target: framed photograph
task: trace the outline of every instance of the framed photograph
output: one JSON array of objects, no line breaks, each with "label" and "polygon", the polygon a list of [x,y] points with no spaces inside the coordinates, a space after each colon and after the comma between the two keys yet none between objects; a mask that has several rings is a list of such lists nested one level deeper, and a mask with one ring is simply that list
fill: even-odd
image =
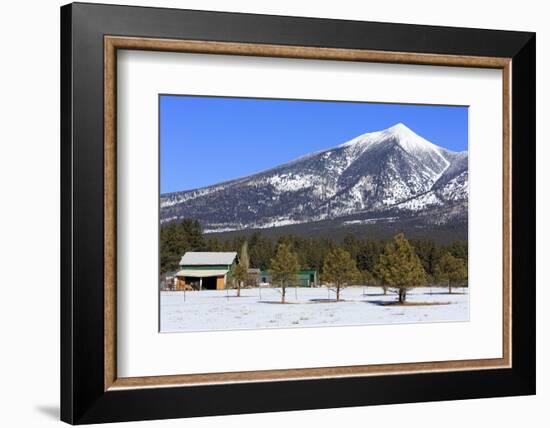
[{"label": "framed photograph", "polygon": [[77,424],[535,394],[535,37],[533,33],[75,3],[61,8],[61,190],[62,194],[61,373],[61,420]]}]

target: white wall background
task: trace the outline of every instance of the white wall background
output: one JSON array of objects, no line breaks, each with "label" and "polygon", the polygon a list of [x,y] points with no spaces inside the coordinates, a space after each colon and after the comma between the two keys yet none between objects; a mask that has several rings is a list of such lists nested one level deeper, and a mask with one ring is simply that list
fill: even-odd
[{"label": "white wall background", "polygon": [[[59,387],[59,72],[59,6],[64,3],[57,0],[28,1],[22,2],[4,2],[0,8],[1,53],[0,82],[0,282],[0,350],[0,419],[3,427],[41,427],[58,425]],[[436,0],[361,2],[352,0],[324,1],[269,0],[264,2],[239,0],[149,0],[123,2],[128,4],[288,15],[533,31],[537,32],[537,81],[538,199],[537,209],[538,227],[538,317],[538,396],[532,397],[508,398],[356,408],[149,422],[140,423],[141,426],[226,427],[337,426],[376,426],[441,427],[449,428],[488,424],[502,428],[525,425],[542,426],[548,418],[545,407],[550,401],[549,341],[549,316],[542,304],[550,298],[548,269],[544,269],[550,254],[543,242],[549,237],[549,196],[544,184],[550,182],[550,171],[543,162],[550,157],[549,133],[542,125],[550,113],[548,105],[550,65],[548,61],[550,34],[544,2],[531,0],[517,1],[489,1],[467,0],[446,4]]]}]

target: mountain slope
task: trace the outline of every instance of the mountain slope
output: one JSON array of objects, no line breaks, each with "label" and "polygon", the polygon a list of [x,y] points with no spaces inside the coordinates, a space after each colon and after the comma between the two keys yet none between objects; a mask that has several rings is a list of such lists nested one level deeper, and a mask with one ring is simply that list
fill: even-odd
[{"label": "mountain slope", "polygon": [[429,213],[439,213],[438,221],[445,223],[464,219],[467,213],[468,161],[466,152],[453,152],[434,145],[418,135],[401,123],[385,130],[364,134],[334,148],[310,154],[266,171],[249,176],[199,189],[161,195],[161,223],[187,217],[199,220],[205,229],[210,232],[273,227],[342,218],[352,216],[355,221],[367,220],[372,222],[373,217],[384,218],[384,213],[390,214],[393,222],[401,218],[414,216],[423,222],[434,222]]}]

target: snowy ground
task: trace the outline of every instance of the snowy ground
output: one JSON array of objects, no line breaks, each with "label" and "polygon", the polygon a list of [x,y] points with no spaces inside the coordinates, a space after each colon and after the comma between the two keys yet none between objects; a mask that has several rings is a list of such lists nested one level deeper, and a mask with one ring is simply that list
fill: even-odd
[{"label": "snowy ground", "polygon": [[451,295],[446,288],[419,288],[408,292],[406,305],[392,305],[397,299],[396,294],[390,292],[385,296],[380,288],[370,287],[348,287],[341,292],[341,302],[334,302],[335,294],[323,288],[287,288],[286,298],[287,304],[280,304],[280,294],[278,289],[266,288],[241,289],[241,297],[236,297],[236,290],[170,291],[161,291],[160,302],[160,326],[162,332],[247,329],[369,324],[412,323],[423,322],[465,321],[469,319],[468,300],[468,289],[456,288]]}]

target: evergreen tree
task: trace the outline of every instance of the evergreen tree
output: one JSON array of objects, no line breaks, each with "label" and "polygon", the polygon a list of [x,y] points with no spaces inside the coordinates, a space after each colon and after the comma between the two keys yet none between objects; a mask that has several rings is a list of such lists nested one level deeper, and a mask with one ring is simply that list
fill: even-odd
[{"label": "evergreen tree", "polygon": [[449,295],[452,291],[452,287],[466,280],[467,278],[467,268],[463,259],[456,257],[449,253],[445,253],[441,258],[436,268],[435,276],[439,280],[447,281],[448,285]]},{"label": "evergreen tree", "polygon": [[234,268],[232,273],[232,277],[234,284],[237,289],[237,297],[240,297],[243,284],[248,278],[249,261],[248,250],[248,242],[245,240],[241,247],[240,253],[239,262]]},{"label": "evergreen tree", "polygon": [[248,242],[246,241],[242,244],[241,248],[239,260],[239,265],[240,265],[244,266],[247,270],[250,266],[250,261],[248,253]]},{"label": "evergreen tree", "polygon": [[185,238],[189,247],[188,251],[204,251],[206,246],[201,225],[197,220],[187,219],[183,219],[177,226],[181,233]]},{"label": "evergreen tree", "polygon": [[349,253],[350,256],[356,261],[360,252],[361,246],[361,242],[356,236],[352,234],[347,234],[342,242],[342,248]]},{"label": "evergreen tree", "polygon": [[189,250],[190,246],[186,235],[178,223],[170,223],[161,229],[160,238],[160,251],[161,273],[177,270],[179,266],[179,262],[184,253]]},{"label": "evergreen tree", "polygon": [[293,282],[300,267],[299,264],[298,257],[295,252],[293,252],[289,244],[281,243],[278,247],[276,255],[271,261],[270,273],[274,281],[280,283],[281,287],[281,303],[285,303],[286,288],[289,283]]},{"label": "evergreen tree", "polygon": [[410,242],[419,258],[426,272],[430,275],[434,274],[437,263],[440,256],[440,251],[435,243],[431,240],[411,240]]},{"label": "evergreen tree", "polygon": [[466,241],[453,241],[452,243],[447,246],[446,250],[453,256],[457,258],[459,258],[467,262],[468,258],[468,246]]},{"label": "evergreen tree", "polygon": [[253,267],[265,270],[269,268],[271,259],[274,255],[274,249],[273,244],[271,239],[265,236],[258,232],[254,232],[250,238],[249,243],[250,265]]},{"label": "evergreen tree", "polygon": [[414,287],[419,287],[425,285],[426,281],[426,274],[419,258],[410,244],[402,233],[395,236],[393,240],[385,246],[384,253],[380,255],[379,265],[377,270],[384,283],[393,288],[398,289],[399,303],[404,303],[406,299],[407,290]]},{"label": "evergreen tree", "polygon": [[160,254],[161,274],[178,269],[181,258],[187,251],[203,251],[207,248],[199,221],[188,219],[184,219],[179,222],[172,222],[162,226],[160,232]]},{"label": "evergreen tree", "polygon": [[226,252],[233,251],[234,251],[232,244],[230,240],[225,240],[222,245],[222,251]]},{"label": "evergreen tree", "polygon": [[237,297],[240,297],[241,293],[242,283],[247,279],[248,275],[248,270],[244,265],[240,264],[237,264],[233,270],[232,274],[232,278],[235,286],[237,290]]},{"label": "evergreen tree", "polygon": [[373,270],[373,275],[375,282],[379,284],[383,291],[384,295],[387,295],[387,291],[388,287],[384,277],[384,269],[382,263],[379,261],[375,266]]},{"label": "evergreen tree", "polygon": [[328,254],[324,261],[323,270],[323,274],[324,280],[335,285],[336,289],[336,301],[340,301],[340,292],[343,287],[351,284],[359,279],[360,275],[355,261],[348,252],[340,248],[337,248]]},{"label": "evergreen tree", "polygon": [[384,250],[384,245],[379,242],[366,239],[361,241],[360,242],[358,252],[356,257],[357,265],[360,270],[367,270],[371,272],[374,272],[375,267],[378,263],[380,253]]},{"label": "evergreen tree", "polygon": [[219,240],[215,237],[211,238],[209,238],[206,242],[206,250],[209,251],[214,252],[218,252],[222,251],[223,248]]}]

